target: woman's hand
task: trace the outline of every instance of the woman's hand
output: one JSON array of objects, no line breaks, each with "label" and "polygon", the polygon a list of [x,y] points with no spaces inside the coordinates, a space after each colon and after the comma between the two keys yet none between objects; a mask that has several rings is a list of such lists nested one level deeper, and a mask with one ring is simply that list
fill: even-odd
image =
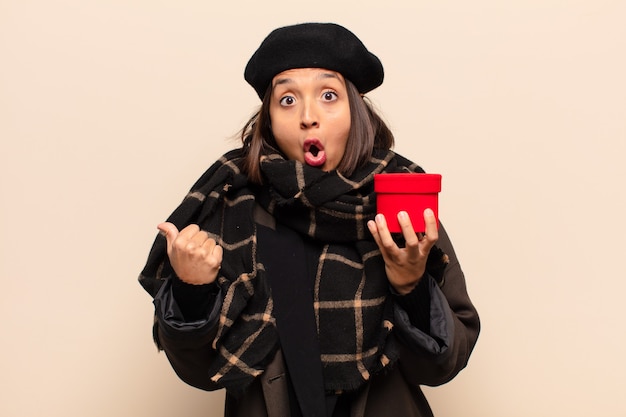
[{"label": "woman's hand", "polygon": [[425,227],[425,234],[416,234],[407,213],[403,211],[398,214],[398,219],[405,242],[405,248],[399,248],[393,239],[388,229],[384,215],[378,214],[375,219],[368,222],[368,227],[381,251],[385,264],[386,273],[390,283],[399,294],[407,294],[413,290],[425,272],[427,258],[430,250],[438,240],[438,234],[437,221],[431,209],[426,209],[424,213]]},{"label": "woman's hand", "polygon": [[197,285],[206,284],[214,282],[216,278],[222,262],[223,250],[205,231],[200,230],[199,226],[194,224],[188,226],[179,232],[175,225],[165,221],[157,226],[160,231],[164,233],[167,241],[167,252],[172,266],[178,277],[184,282]]}]

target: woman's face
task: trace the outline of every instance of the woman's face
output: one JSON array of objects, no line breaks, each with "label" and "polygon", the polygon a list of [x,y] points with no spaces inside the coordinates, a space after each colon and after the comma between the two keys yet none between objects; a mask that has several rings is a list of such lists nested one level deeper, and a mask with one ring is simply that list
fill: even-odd
[{"label": "woman's face", "polygon": [[278,146],[288,159],[299,161],[326,171],[334,170],[339,164],[345,152],[351,124],[349,100],[345,81],[342,75],[333,71],[315,68],[304,68],[287,70],[275,76],[272,81],[272,93],[269,110],[272,132]]}]

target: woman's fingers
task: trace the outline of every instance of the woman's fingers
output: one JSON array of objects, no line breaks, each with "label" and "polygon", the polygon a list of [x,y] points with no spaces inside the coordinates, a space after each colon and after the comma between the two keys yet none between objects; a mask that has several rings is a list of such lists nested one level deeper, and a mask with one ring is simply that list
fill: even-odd
[{"label": "woman's fingers", "polygon": [[425,232],[425,239],[428,245],[428,252],[432,246],[437,242],[438,238],[438,223],[434,213],[432,209],[425,209],[424,212]]},{"label": "woman's fingers", "polygon": [[215,278],[221,265],[223,254],[223,250],[214,239],[210,238],[208,233],[200,229],[198,225],[194,224],[190,225],[179,231],[173,223],[165,222],[157,226],[160,231],[165,235],[167,242],[167,250],[170,261],[179,278],[186,282],[197,284],[212,282]]},{"label": "woman's fingers", "polygon": [[407,254],[409,259],[416,259],[419,254],[419,248],[420,238],[418,234],[414,231],[410,217],[406,211],[400,211],[397,216],[399,225],[400,225],[403,237],[405,242],[405,246],[407,250]]},{"label": "woman's fingers", "polygon": [[437,220],[432,209],[426,209],[423,214],[425,225],[425,233],[416,233],[408,215],[405,211],[398,213],[398,219],[405,242],[404,247],[399,247],[393,239],[383,215],[378,214],[373,221],[368,221],[368,227],[381,251],[385,264],[388,279],[395,289],[402,293],[410,291],[417,283],[424,273],[429,252],[438,239]]}]

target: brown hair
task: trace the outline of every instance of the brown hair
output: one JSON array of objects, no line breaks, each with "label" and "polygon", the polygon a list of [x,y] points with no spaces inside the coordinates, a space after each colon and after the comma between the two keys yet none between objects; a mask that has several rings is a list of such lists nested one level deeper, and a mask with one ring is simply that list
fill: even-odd
[{"label": "brown hair", "polygon": [[[389,150],[394,146],[394,138],[392,133],[380,116],[366,98],[362,96],[350,81],[346,79],[350,110],[351,124],[345,153],[337,168],[342,175],[349,176],[370,159],[373,149]],[[259,111],[251,117],[241,131],[241,138],[245,152],[245,158],[243,169],[250,181],[261,184],[260,156],[279,150],[272,133],[269,110],[272,89],[270,85],[265,94]]]}]

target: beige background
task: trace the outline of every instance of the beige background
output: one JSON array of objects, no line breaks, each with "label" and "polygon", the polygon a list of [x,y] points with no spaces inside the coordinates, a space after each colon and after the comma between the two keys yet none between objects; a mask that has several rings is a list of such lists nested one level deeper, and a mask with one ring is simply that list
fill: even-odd
[{"label": "beige background", "polygon": [[224,151],[237,144],[230,139],[260,103],[242,77],[244,64],[265,35],[276,26],[304,21],[336,21],[352,29],[384,62],[387,81],[370,96],[397,134],[397,151],[444,176],[440,214],[454,241],[468,279],[469,290],[481,314],[484,328],[469,367],[447,386],[426,390],[437,416],[624,416],[626,407],[623,391],[626,368],[624,310],[626,286],[625,248],[626,56],[626,2],[603,0],[488,0],[322,1],[301,3],[272,1],[228,2],[215,6],[209,1],[0,0],[0,276],[0,415],[7,417],[72,416],[220,416],[222,394],[198,391],[181,383],[151,341],[152,304],[135,280],[156,232],[156,224],[166,217],[205,168]]}]

